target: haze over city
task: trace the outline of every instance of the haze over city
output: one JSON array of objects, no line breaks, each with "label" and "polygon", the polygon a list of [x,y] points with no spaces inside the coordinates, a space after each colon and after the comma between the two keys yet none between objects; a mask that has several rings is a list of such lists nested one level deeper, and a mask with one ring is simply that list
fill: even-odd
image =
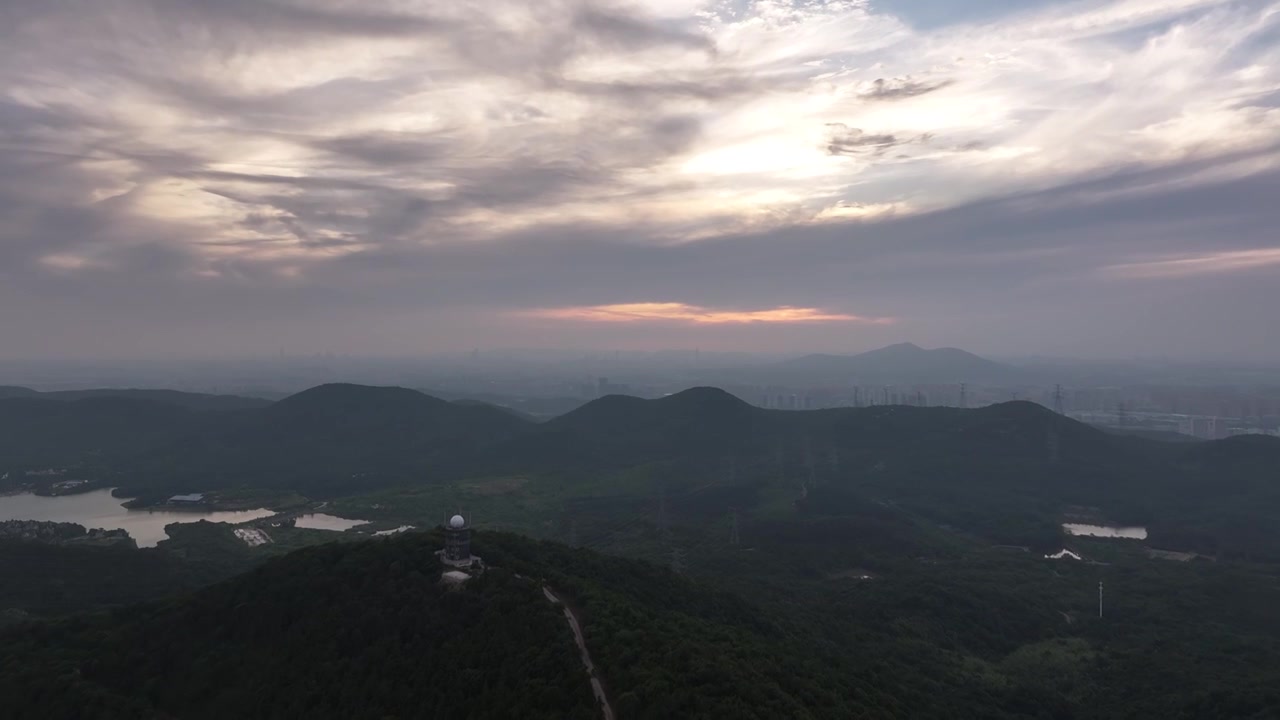
[{"label": "haze over city", "polygon": [[899,0],[822,2],[665,0],[632,4],[598,1],[448,3],[251,0],[8,0],[0,15],[0,358],[224,357],[289,352],[404,354],[515,347],[857,352],[908,339],[995,355],[1146,356],[1260,362],[1280,361],[1274,309],[1279,300],[1280,0],[992,1]]}]

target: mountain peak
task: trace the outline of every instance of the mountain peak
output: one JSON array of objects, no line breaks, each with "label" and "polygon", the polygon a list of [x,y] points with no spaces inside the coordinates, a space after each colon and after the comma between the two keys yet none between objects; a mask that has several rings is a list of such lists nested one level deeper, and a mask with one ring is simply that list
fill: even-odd
[{"label": "mountain peak", "polygon": [[748,405],[744,401],[732,394],[720,388],[708,386],[697,386],[664,397],[659,401],[671,403],[681,403],[707,405],[720,405],[729,406]]},{"label": "mountain peak", "polygon": [[1001,382],[1017,376],[1016,370],[957,348],[926,349],[910,342],[904,342],[855,355],[810,355],[782,362],[765,371],[786,381],[794,379],[868,383],[912,383]]}]

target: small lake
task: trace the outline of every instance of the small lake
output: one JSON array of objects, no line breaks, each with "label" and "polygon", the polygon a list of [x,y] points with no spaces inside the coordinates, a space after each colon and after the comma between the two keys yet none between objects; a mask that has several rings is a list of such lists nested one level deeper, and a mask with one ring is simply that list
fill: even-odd
[{"label": "small lake", "polygon": [[297,517],[295,526],[299,528],[338,531],[345,531],[358,526],[368,524],[368,521],[347,519],[323,513],[311,513]]},{"label": "small lake", "polygon": [[392,529],[378,531],[373,533],[374,536],[388,536],[397,534],[415,529],[415,527],[410,525],[405,525]]},{"label": "small lake", "polygon": [[1143,540],[1147,538],[1147,530],[1143,527],[1127,527],[1066,523],[1062,527],[1068,534],[1076,536],[1084,536],[1104,538],[1115,538]]},{"label": "small lake", "polygon": [[76,523],[90,529],[97,528],[126,530],[139,547],[153,547],[168,537],[163,527],[172,523],[188,523],[203,520],[214,522],[239,523],[272,515],[272,511],[265,509],[238,511],[178,511],[163,509],[149,509],[130,510],[121,506],[125,499],[112,497],[110,488],[78,494],[47,497],[25,493],[0,496],[0,520],[31,520]]}]

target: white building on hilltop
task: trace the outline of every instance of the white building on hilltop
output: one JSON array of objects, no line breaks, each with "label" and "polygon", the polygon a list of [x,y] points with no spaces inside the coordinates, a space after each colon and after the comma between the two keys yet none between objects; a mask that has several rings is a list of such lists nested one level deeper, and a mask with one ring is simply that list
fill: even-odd
[{"label": "white building on hilltop", "polygon": [[477,572],[483,571],[483,560],[471,554],[471,523],[461,514],[455,514],[444,523],[445,545],[443,549],[436,552],[442,563],[452,568],[460,570],[471,570]]}]

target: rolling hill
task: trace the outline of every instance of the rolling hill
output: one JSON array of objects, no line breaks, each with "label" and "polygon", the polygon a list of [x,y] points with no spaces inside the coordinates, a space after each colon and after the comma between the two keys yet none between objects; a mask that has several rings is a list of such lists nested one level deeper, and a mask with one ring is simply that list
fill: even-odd
[{"label": "rolling hill", "polygon": [[820,485],[844,487],[1000,542],[1037,545],[1059,543],[1061,513],[1066,506],[1084,506],[1113,521],[1145,525],[1168,545],[1198,551],[1278,554],[1280,531],[1265,519],[1280,508],[1280,496],[1270,479],[1270,444],[1240,440],[1193,444],[1169,443],[1101,432],[1028,402],[1011,402],[974,410],[889,406],[796,412],[760,409],[716,388],[696,388],[655,400],[610,395],[542,424],[485,404],[448,402],[405,389],[325,384],[264,407],[222,412],[203,412],[147,400],[105,397],[65,402],[26,398],[0,400],[0,471],[67,466],[86,478],[113,482],[123,494],[157,500],[175,492],[238,488],[297,491],[311,497],[341,497],[389,487],[442,486],[483,477],[537,476],[541,492],[561,494],[560,503],[582,497],[631,495],[645,503],[658,493],[710,487],[702,511],[724,513],[727,506],[779,505]]}]

